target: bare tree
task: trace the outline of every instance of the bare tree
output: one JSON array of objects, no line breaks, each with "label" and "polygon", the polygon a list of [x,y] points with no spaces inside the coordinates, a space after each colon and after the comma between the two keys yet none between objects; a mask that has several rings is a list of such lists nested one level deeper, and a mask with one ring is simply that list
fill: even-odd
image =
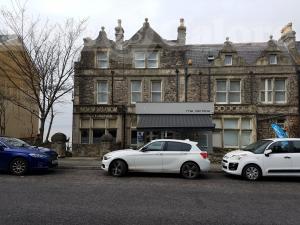
[{"label": "bare tree", "polygon": [[[68,93],[72,90],[73,84],[74,62],[78,57],[81,47],[78,43],[79,38],[85,28],[86,20],[82,20],[77,22],[73,19],[67,19],[63,25],[57,24],[50,24],[49,21],[43,22],[40,18],[34,19],[26,17],[25,4],[22,5],[18,0],[13,0],[11,9],[1,8],[0,15],[3,23],[6,27],[8,31],[16,36],[15,43],[12,44],[11,41],[3,40],[0,42],[6,50],[0,52],[9,59],[0,64],[0,72],[4,73],[9,80],[25,97],[26,101],[20,102],[13,101],[14,103],[36,115],[39,119],[39,132],[42,140],[44,136],[46,119],[52,111],[54,105],[58,102]],[[37,105],[39,113],[28,106],[27,102]],[[16,82],[15,76],[22,82]]]},{"label": "bare tree", "polygon": [[4,96],[3,97],[1,90],[0,92],[0,135],[5,135],[6,129],[6,104]]}]

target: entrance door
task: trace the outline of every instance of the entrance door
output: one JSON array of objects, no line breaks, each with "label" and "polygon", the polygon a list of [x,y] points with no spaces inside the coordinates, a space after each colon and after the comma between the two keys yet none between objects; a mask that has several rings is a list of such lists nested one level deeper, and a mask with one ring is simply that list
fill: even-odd
[{"label": "entrance door", "polygon": [[143,152],[142,150],[136,157],[135,162],[135,170],[139,171],[150,172],[162,172],[162,155],[165,142],[163,141],[156,141],[143,148]]}]

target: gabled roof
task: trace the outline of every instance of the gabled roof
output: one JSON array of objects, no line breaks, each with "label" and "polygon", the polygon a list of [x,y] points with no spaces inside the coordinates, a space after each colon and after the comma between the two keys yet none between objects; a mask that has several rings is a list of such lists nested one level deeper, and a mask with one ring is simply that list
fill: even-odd
[{"label": "gabled roof", "polygon": [[169,44],[155,31],[151,28],[147,18],[146,18],[144,23],[141,29],[140,29],[126,42],[126,46],[156,46],[165,46]]}]

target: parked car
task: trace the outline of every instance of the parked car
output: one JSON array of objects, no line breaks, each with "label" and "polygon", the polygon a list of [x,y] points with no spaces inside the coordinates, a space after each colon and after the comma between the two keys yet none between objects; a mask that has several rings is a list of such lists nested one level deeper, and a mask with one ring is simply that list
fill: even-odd
[{"label": "parked car", "polygon": [[114,151],[104,155],[102,162],[102,169],[109,172],[113,176],[119,177],[124,175],[128,172],[144,172],[167,173],[180,173],[185,178],[192,179],[197,177],[203,171],[208,171],[210,167],[210,162],[206,151],[201,151],[197,145],[197,142],[193,142],[188,140],[161,139],[157,140],[154,140],[137,150],[133,150],[131,149]]},{"label": "parked car", "polygon": [[21,140],[16,138],[0,137],[0,170],[8,171],[15,175],[24,175],[26,172],[34,170],[46,169],[58,166],[58,161],[57,159],[58,155],[55,151],[45,148],[32,146]]},{"label": "parked car", "polygon": [[300,138],[277,138],[275,139],[268,139],[260,140],[254,143],[249,145],[241,150],[238,150],[227,153],[223,158],[222,163],[222,168],[226,173],[236,175],[241,175],[249,180],[256,180],[263,176],[300,176]]}]

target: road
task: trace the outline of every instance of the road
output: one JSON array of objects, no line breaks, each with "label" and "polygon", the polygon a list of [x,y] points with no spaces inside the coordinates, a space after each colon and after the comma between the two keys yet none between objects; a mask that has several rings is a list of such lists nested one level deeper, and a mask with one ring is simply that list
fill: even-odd
[{"label": "road", "polygon": [[66,225],[97,224],[140,224],[181,224],[218,224],[222,225],[245,224],[300,224],[300,178],[291,178],[287,179],[279,178],[266,179],[256,182],[250,182],[233,177],[228,177],[221,173],[210,173],[202,176],[196,180],[186,180],[176,175],[162,175],[134,174],[121,178],[110,177],[105,172],[96,170],[64,170],[60,169],[49,173],[41,173],[20,177],[12,176],[4,173],[0,173],[0,225],[57,225],[62,224]]}]

